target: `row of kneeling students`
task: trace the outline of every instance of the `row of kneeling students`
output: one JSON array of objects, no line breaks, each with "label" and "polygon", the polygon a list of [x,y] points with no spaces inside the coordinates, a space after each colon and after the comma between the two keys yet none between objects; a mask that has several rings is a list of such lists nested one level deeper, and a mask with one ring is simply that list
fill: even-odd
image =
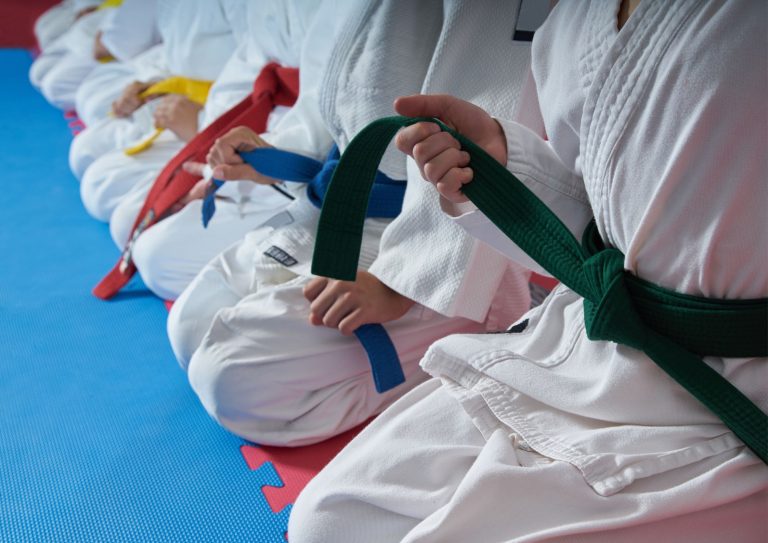
[{"label": "row of kneeling students", "polygon": [[[88,213],[106,223],[123,256],[95,292],[109,298],[137,271],[150,290],[173,303],[168,320],[169,343],[206,411],[227,430],[258,443],[293,447],[318,442],[377,417],[306,487],[293,509],[289,529],[291,542],[766,541],[768,496],[765,298],[768,294],[768,42],[768,3],[749,0],[564,0],[553,6],[543,0],[131,0],[102,2],[66,0],[41,17],[36,27],[41,49],[30,76],[52,105],[77,111],[86,128],[73,139],[69,160]],[[338,258],[326,243],[315,249],[320,213],[339,156],[370,122],[395,115],[439,119],[462,137],[428,120],[404,125],[383,153],[365,216],[356,275],[343,280],[313,274],[311,260]],[[544,297],[532,276],[556,275],[562,282]],[[341,199],[335,214],[354,213]]]}]

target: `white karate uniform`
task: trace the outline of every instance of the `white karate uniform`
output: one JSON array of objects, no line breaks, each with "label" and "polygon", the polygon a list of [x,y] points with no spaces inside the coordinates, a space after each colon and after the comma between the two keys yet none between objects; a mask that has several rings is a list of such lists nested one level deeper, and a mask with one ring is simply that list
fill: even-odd
[{"label": "white karate uniform", "polygon": [[75,95],[75,108],[80,119],[88,126],[108,117],[111,111],[111,105],[119,97],[126,86],[135,80],[148,81],[160,78],[166,72],[159,30],[157,26],[157,0],[125,0],[117,9],[113,18],[103,25],[101,40],[117,61],[100,64],[92,70],[79,86]]},{"label": "white karate uniform", "polygon": [[[185,144],[169,130],[165,131],[148,150],[133,156],[125,155],[124,148],[150,135],[154,129],[153,111],[156,105],[149,101],[126,119],[104,119],[87,128],[74,139],[70,151],[70,165],[76,175],[81,174],[81,196],[87,211],[98,220],[108,221],[118,203],[134,188],[147,188],[162,168]],[[245,29],[244,16],[247,0],[220,0],[213,2],[206,0],[183,1],[179,0],[157,0],[157,24],[163,40],[163,54],[167,72],[164,77],[175,75],[201,80],[215,80],[236,48],[236,39],[244,37]],[[202,109],[200,124],[205,113]]]},{"label": "white karate uniform", "polygon": [[34,34],[36,38],[39,49],[43,52],[54,41],[68,30],[75,21],[77,15],[81,10],[96,6],[101,2],[98,0],[64,0],[45,11],[34,23]]},{"label": "white karate uniform", "polygon": [[[205,229],[202,225],[200,201],[192,202],[179,212],[165,219],[142,234],[132,248],[133,260],[146,285],[159,296],[168,299],[176,299],[205,264],[290,203],[290,199],[270,187],[245,181],[228,183],[218,192],[216,216]],[[330,52],[330,39],[321,28],[332,23],[339,14],[327,11],[322,14],[322,21],[314,22],[320,5],[315,0],[288,1],[280,0],[262,1],[248,4],[248,37],[228,63],[215,83],[205,109],[204,125],[209,124],[253,91],[253,82],[263,66],[270,62],[277,62],[285,66],[300,66],[301,103],[316,99],[322,73]],[[264,139],[276,146],[321,160],[330,140],[321,120],[299,112],[304,108],[300,104],[295,112],[287,113],[288,108],[279,107],[270,115]],[[110,229],[118,248],[125,245],[137,215],[143,205],[148,188],[133,192],[121,201],[110,219]],[[305,39],[312,24],[317,25],[311,39]]]},{"label": "white karate uniform", "polygon": [[115,8],[104,8],[84,15],[74,22],[68,30],[48,45],[30,67],[30,82],[38,88],[49,103],[63,110],[70,110],[74,108],[74,95],[80,83],[99,63],[93,57],[93,51],[95,36],[100,29],[116,12]]},{"label": "white karate uniform", "polygon": [[[354,337],[343,337],[337,330],[308,324],[309,304],[301,292],[312,278],[310,267],[319,212],[303,194],[281,214],[209,263],[176,302],[169,317],[169,338],[181,365],[187,369],[190,383],[211,415],[230,431],[256,442],[294,446],[320,441],[354,426],[377,413],[426,377],[416,364],[431,341],[452,333],[483,330],[490,323],[491,302],[482,310],[461,307],[461,295],[436,294],[444,282],[458,289],[462,279],[451,272],[422,274],[410,267],[412,285],[408,293],[416,302],[439,300],[434,306],[453,307],[444,315],[419,302],[405,316],[385,325],[397,349],[407,382],[381,395],[376,392],[363,348]],[[469,2],[462,2],[462,9],[443,11],[443,2],[435,1],[406,4],[384,1],[357,8],[337,39],[320,97],[323,116],[340,149],[369,121],[391,113],[394,97],[420,91],[436,51],[444,42],[443,32],[452,33],[468,15]],[[439,224],[416,219],[411,234],[432,254],[472,251],[473,243],[462,243],[469,237],[454,226],[452,236],[441,237],[440,226],[451,222],[438,214]],[[359,268],[368,269],[390,251],[402,250],[394,243],[381,241],[393,223],[388,220],[366,219]],[[495,309],[497,314],[507,311],[512,319],[529,307],[527,273],[518,268],[516,274],[504,274],[509,263],[502,261],[503,270],[488,283],[508,287],[513,301]],[[529,49],[510,49],[477,62],[486,68],[527,72]],[[380,167],[390,177],[405,178],[405,156],[390,151]],[[507,45],[513,12],[501,0],[493,5],[508,22],[502,33],[495,33],[496,45]],[[516,92],[499,92],[495,103],[514,108]],[[266,254],[274,246],[296,261],[280,263]],[[430,246],[425,241],[430,235],[434,246],[457,240],[456,247]],[[416,206],[408,205],[403,212],[419,216]],[[489,287],[478,277],[478,292]],[[516,53],[523,58],[508,59]]]},{"label": "white karate uniform", "polygon": [[[767,540],[768,470],[717,418],[643,354],[628,347],[585,338],[582,299],[562,286],[524,317],[529,323],[522,333],[490,336],[453,336],[433,344],[421,364],[435,378],[381,415],[308,485],[294,507],[289,529],[292,542],[365,540],[369,542],[522,541],[763,541]],[[646,280],[685,293],[718,298],[752,298],[768,296],[768,225],[763,209],[768,197],[768,176],[765,50],[767,11],[764,2],[644,0],[617,33],[617,2],[560,2],[533,42],[533,69],[548,143],[518,124],[504,123],[509,153],[508,169],[544,197],[572,231],[579,234],[593,213],[602,238],[626,254],[625,268]],[[766,411],[767,359],[704,358],[708,363]],[[469,212],[456,220],[515,259],[521,254],[479,212]]]}]

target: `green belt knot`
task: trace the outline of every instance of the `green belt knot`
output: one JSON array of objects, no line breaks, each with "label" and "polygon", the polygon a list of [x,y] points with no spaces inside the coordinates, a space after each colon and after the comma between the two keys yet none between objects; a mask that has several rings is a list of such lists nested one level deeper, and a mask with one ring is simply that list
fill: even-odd
[{"label": "green belt knot", "polygon": [[470,155],[475,177],[463,190],[466,196],[527,254],[563,283],[584,298],[584,313],[586,333],[590,339],[612,341],[638,349],[712,411],[768,465],[768,417],[748,398],[701,359],[703,355],[734,357],[767,356],[768,299],[720,300],[677,293],[634,276],[623,269],[624,255],[616,248],[605,248],[594,222],[586,229],[581,245],[557,216],[514,175],[474,143],[435,119],[391,117],[374,121],[353,139],[342,156],[326,195],[319,223],[313,263],[313,274],[354,281],[359,254],[366,207],[380,160],[388,144],[400,128],[421,121],[437,122],[443,130],[452,134]]},{"label": "green belt knot", "polygon": [[643,350],[646,343],[647,329],[635,307],[625,281],[626,273],[623,267],[624,255],[614,247],[601,251],[586,259],[583,266],[584,276],[590,291],[584,299],[585,328],[589,339],[612,341]]}]

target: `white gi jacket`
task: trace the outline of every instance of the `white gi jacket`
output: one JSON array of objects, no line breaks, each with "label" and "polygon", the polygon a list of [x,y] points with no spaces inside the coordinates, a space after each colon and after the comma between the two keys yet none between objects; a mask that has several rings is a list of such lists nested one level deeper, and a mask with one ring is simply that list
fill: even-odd
[{"label": "white gi jacket", "polygon": [[[333,46],[319,93],[300,100],[283,121],[306,120],[306,126],[315,128],[308,134],[318,143],[316,159],[323,159],[335,141],[342,151],[354,135],[375,118],[392,114],[392,101],[400,95],[413,93],[421,88],[440,28],[440,21],[433,16],[440,11],[438,2],[421,2],[406,6],[384,1],[350,9],[350,3],[333,10],[321,10],[337,19],[340,13],[353,14],[347,19],[336,23],[340,28],[335,40],[327,44]],[[261,252],[276,245],[298,261],[291,269],[293,273],[309,277],[319,211],[308,201],[305,188],[300,185],[297,200],[287,209],[293,217],[288,225],[276,223],[278,227],[257,251]],[[376,257],[380,237],[389,220],[367,218],[359,266],[366,270]],[[381,169],[392,178],[405,179],[405,157],[395,150],[388,150]],[[279,147],[284,140],[289,148],[296,145],[279,126],[273,131],[279,138],[272,138],[271,142]],[[314,120],[322,120],[318,127]]]},{"label": "white gi jacket", "polygon": [[[437,190],[423,180],[414,162],[408,160],[408,186],[402,212],[388,227],[382,237],[380,252],[370,271],[394,290],[444,315],[464,317],[479,322],[485,322],[489,330],[504,329],[530,306],[527,283],[529,272],[468,235],[449,220],[441,210]],[[446,0],[432,12],[432,18],[442,15],[442,29],[421,92],[425,94],[449,93],[476,104],[495,115],[514,113],[530,62],[530,43],[512,40],[520,3],[501,0],[484,2],[481,7],[464,0]]]},{"label": "white gi jacket", "polygon": [[[768,93],[765,61],[768,9],[764,3],[744,1],[682,1],[643,0],[620,32],[616,30],[616,6],[601,1],[561,2],[534,38],[533,69],[548,143],[517,123],[505,123],[509,154],[508,168],[545,200],[577,237],[593,214],[603,240],[625,253],[625,268],[644,279],[679,292],[717,298],[742,299],[768,296],[768,223],[764,207],[768,199],[768,115],[764,99]],[[492,336],[457,336],[435,343],[421,364],[429,372],[459,386],[451,387],[486,435],[504,425],[513,429],[538,453],[574,464],[597,493],[610,496],[637,480],[666,472],[733,449],[742,467],[760,461],[710,412],[638,350],[606,342],[593,342],[586,339],[580,298],[562,286],[527,317],[529,324],[522,333]],[[724,359],[709,356],[705,360],[766,411],[768,407],[768,367],[766,359]],[[470,232],[516,260],[521,252],[477,211],[455,219]],[[733,479],[734,492],[749,493],[768,486],[768,469],[746,478]]]},{"label": "white gi jacket", "polygon": [[115,10],[113,16],[103,23],[101,29],[102,33],[101,40],[104,45],[118,61],[124,62],[160,43],[161,37],[157,24],[157,0],[124,0],[122,4]]},{"label": "white gi jacket", "polygon": [[[247,36],[230,59],[212,88],[202,116],[202,126],[206,126],[252,92],[254,81],[263,67],[272,61],[288,67],[300,67],[300,95],[294,108],[278,106],[270,116],[266,132],[261,136],[273,146],[321,160],[332,144],[332,140],[319,114],[317,94],[333,41],[333,31],[328,31],[339,17],[336,0],[317,2],[313,0],[300,0],[289,2],[278,0],[264,0],[247,5]],[[250,181],[226,183],[219,191],[219,196],[226,196],[246,205],[254,190],[264,190]]]}]

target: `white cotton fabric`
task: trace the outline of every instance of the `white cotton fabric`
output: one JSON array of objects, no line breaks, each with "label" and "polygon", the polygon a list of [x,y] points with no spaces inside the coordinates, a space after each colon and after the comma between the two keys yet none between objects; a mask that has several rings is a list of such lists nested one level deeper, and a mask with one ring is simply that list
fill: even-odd
[{"label": "white cotton fabric", "polygon": [[[158,140],[147,151],[128,157],[122,150],[152,133],[154,124],[153,112],[157,102],[149,102],[137,110],[129,119],[105,119],[89,127],[75,138],[70,149],[70,165],[76,175],[81,174],[81,195],[89,213],[101,220],[109,220],[117,206],[128,193],[135,190],[147,192],[155,178],[165,165],[185,144],[169,130],[164,131]],[[200,32],[200,42],[195,42],[193,34],[178,36],[183,43],[163,42],[163,54],[168,64],[169,52],[183,48],[190,54],[197,54],[196,44],[207,44],[212,50],[206,50],[196,73],[208,70],[203,77],[215,79],[235,49],[234,35],[244,36],[242,25],[247,2],[243,0],[227,0],[215,3],[204,0],[196,0],[200,5],[178,0],[158,0],[158,24],[164,37],[175,35],[171,28],[171,16],[175,14],[174,25],[185,25]],[[182,72],[174,72],[178,75],[189,77],[198,76]]]},{"label": "white cotton fabric", "polygon": [[[162,64],[158,67],[157,58],[149,54],[140,60],[136,59],[132,67],[138,80],[160,80],[174,75],[198,80],[215,81],[245,33],[245,14],[248,0],[155,0],[155,22],[162,44]],[[73,173],[78,179],[82,179],[86,171],[95,160],[114,151],[120,151],[150,136],[154,130],[153,112],[157,102],[150,101],[141,107],[130,118],[116,118],[104,117],[89,126],[74,139],[70,149],[69,162]],[[143,69],[149,72],[149,77],[141,77]],[[109,96],[115,96],[113,86]],[[142,15],[141,10],[134,15]]]},{"label": "white cotton fabric", "polygon": [[176,154],[184,147],[184,143],[166,131],[154,142],[153,146],[142,153],[139,158],[117,151],[107,154],[95,161],[87,171],[80,184],[81,199],[87,212],[95,219],[104,222],[109,222],[118,205],[130,194],[141,193],[145,195],[156,178],[159,171],[167,164],[168,160]]},{"label": "white cotton fabric", "polygon": [[[376,418],[307,485],[292,509],[288,530],[292,542],[418,543],[473,542],[643,543],[657,541],[762,543],[768,534],[764,520],[768,497],[765,492],[748,494],[732,482],[762,477],[763,465],[742,465],[737,451],[721,452],[708,460],[672,471],[666,477],[646,479],[607,499],[592,490],[574,466],[547,458],[530,449],[518,434],[503,426],[482,434],[476,425],[483,412],[475,414],[457,402],[451,392],[456,386],[435,378],[417,387]],[[721,474],[711,476],[717,465]]]},{"label": "white cotton fabric", "polygon": [[[117,9],[114,16],[102,26],[101,41],[117,61],[100,64],[92,70],[79,86],[75,95],[75,108],[79,117],[86,127],[91,126],[100,120],[108,118],[111,112],[113,102],[119,97],[126,86],[136,80],[149,81],[160,77],[167,71],[158,27],[157,0],[125,0]],[[82,175],[80,171],[83,167],[77,167],[78,177]]]},{"label": "white cotton fabric", "polygon": [[[287,66],[301,66],[300,85],[302,92],[296,108],[278,107],[270,116],[264,139],[282,148],[319,159],[332,142],[318,115],[307,111],[306,103],[316,96],[320,75],[329,54],[332,37],[326,30],[338,15],[330,10],[321,11],[314,0],[287,2],[275,0],[248,4],[248,37],[232,57],[213,86],[202,117],[204,125],[210,123],[251,93],[254,81],[264,65],[272,61]],[[167,299],[176,299],[205,264],[290,203],[290,199],[272,188],[243,181],[227,183],[217,194],[217,208],[215,217],[206,228],[202,227],[200,202],[193,203],[140,236],[133,249],[134,261],[147,286],[158,295]],[[113,238],[120,248],[124,245],[143,202],[148,187],[125,199],[115,211],[110,222]],[[188,239],[196,239],[196,244],[189,244]]]},{"label": "white cotton fabric", "polygon": [[[88,128],[99,122],[111,118],[113,102],[119,98],[125,88],[134,81],[151,81],[162,78],[166,71],[163,55],[162,43],[151,47],[128,62],[112,62],[101,64],[92,70],[79,86],[75,95],[75,108],[80,119]],[[81,177],[86,165],[79,165],[75,162],[70,165],[76,176]],[[78,154],[70,152],[70,158],[74,159]]]},{"label": "white cotton fabric", "polygon": [[[463,541],[470,532],[477,541],[652,541],[656,539],[759,542],[768,536],[764,513],[768,504],[768,469],[710,412],[637,350],[607,342],[590,342],[585,335],[581,298],[562,286],[527,315],[523,333],[486,336],[452,336],[432,345],[421,366],[443,384],[439,389],[403,401],[403,408],[416,404],[413,417],[384,414],[304,490],[295,507],[290,527],[292,541],[354,541],[360,533],[383,534],[367,541]],[[748,298],[768,296],[768,224],[762,209],[768,198],[767,114],[764,101],[768,88],[765,70],[756,68],[764,58],[768,7],[751,2],[643,0],[619,33],[615,28],[619,2],[560,2],[533,42],[533,70],[547,138],[534,146],[525,127],[506,122],[511,170],[525,172],[529,186],[538,184],[573,231],[582,219],[585,194],[604,240],[626,254],[625,267],[638,276],[677,291],[709,297]],[[766,359],[704,359],[766,412],[768,408]],[[435,482],[421,478],[422,466],[444,458],[453,463],[439,473],[451,475]],[[450,396],[468,417],[445,423],[433,411],[444,406]],[[485,239],[495,238],[474,212],[457,220]],[[443,423],[441,436],[464,435],[436,455],[441,444],[429,431]],[[380,441],[387,435],[402,435],[399,451],[417,451],[399,456]],[[520,253],[510,245],[498,245],[513,258]],[[463,452],[471,457],[455,463],[450,457]],[[532,463],[519,452],[535,451]],[[475,428],[484,439],[466,435]],[[550,177],[559,168],[567,175]],[[352,528],[342,517],[355,518]]]},{"label": "white cotton fabric", "polygon": [[76,16],[81,10],[96,6],[101,2],[98,0],[87,0],[81,1],[65,0],[53,6],[47,10],[35,21],[34,28],[34,33],[41,52],[46,50],[48,46],[67,31],[75,21]]},{"label": "white cotton fabric", "polygon": [[[209,413],[225,427],[245,438],[264,443],[297,445],[319,441],[359,424],[425,378],[415,367],[415,361],[433,340],[458,331],[482,330],[485,324],[443,316],[418,303],[402,318],[385,325],[396,346],[408,381],[382,396],[375,393],[365,354],[355,338],[342,336],[335,330],[308,324],[309,305],[301,290],[312,279],[310,269],[319,212],[302,193],[288,208],[208,264],[176,302],[169,317],[169,337],[180,364],[188,370],[190,382]],[[441,2],[400,3],[383,1],[356,7],[338,36],[320,95],[320,111],[340,148],[373,119],[390,114],[394,97],[420,91],[443,26]],[[366,270],[377,258],[381,236],[391,221],[368,219],[364,230],[359,267]],[[394,151],[386,160],[388,175],[401,178],[405,175],[405,156]],[[277,247],[297,262],[283,266],[264,253]],[[521,292],[527,304],[527,284]]]},{"label": "white cotton fabric", "polygon": [[123,0],[120,6],[116,8],[113,16],[106,21],[101,28],[102,33],[101,40],[103,44],[116,60],[122,62],[129,61],[137,55],[160,43],[162,39],[158,26],[157,0]]},{"label": "white cotton fabric", "polygon": [[[450,220],[440,209],[438,195],[433,186],[423,180],[415,163],[408,160],[408,188],[402,212],[383,234],[380,255],[371,267],[371,272],[396,291],[444,315],[459,316],[487,324],[490,330],[503,329],[529,308],[530,300],[527,291],[528,272],[485,245],[478,242]],[[449,93],[479,105],[494,115],[516,112],[518,99],[530,65],[530,43],[512,41],[511,36],[517,18],[519,2],[487,1],[481,7],[465,1],[447,1],[443,3],[442,28],[421,92],[427,94]],[[426,266],[425,262],[441,262],[439,267]]]},{"label": "white cotton fabric", "polygon": [[74,98],[77,88],[82,81],[99,63],[93,58],[93,49],[95,37],[101,26],[116,13],[114,8],[96,10],[81,17],[71,25],[69,29],[49,44],[34,61],[30,69],[30,82],[38,88],[49,103],[63,110],[71,110],[74,106]]}]

